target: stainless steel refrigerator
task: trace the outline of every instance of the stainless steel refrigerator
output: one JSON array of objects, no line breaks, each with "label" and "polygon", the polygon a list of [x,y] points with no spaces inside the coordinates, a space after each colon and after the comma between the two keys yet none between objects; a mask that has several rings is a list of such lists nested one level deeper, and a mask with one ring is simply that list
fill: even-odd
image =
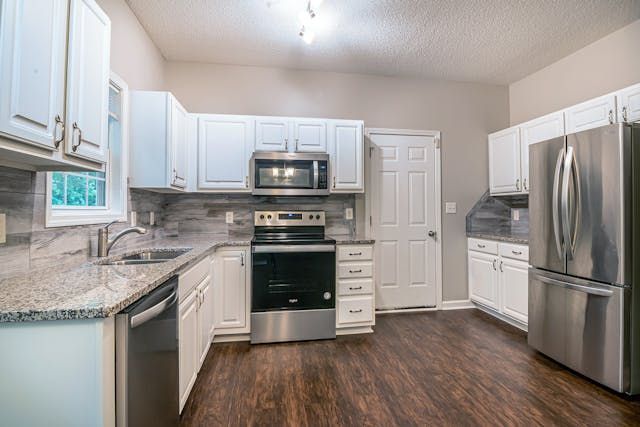
[{"label": "stainless steel refrigerator", "polygon": [[632,394],[640,393],[640,284],[639,247],[640,227],[640,125],[614,124],[553,139],[530,146],[530,193],[529,198],[530,230],[529,315],[528,342],[532,347],[578,372],[617,391]]}]

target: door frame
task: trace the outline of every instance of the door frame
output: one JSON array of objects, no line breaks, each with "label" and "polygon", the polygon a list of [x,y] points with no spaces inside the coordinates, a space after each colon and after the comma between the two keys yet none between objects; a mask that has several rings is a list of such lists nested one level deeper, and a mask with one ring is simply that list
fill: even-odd
[{"label": "door frame", "polygon": [[[368,152],[368,156],[365,156],[365,181],[372,189],[374,186],[374,175],[372,172],[372,162],[374,155],[375,148],[371,143],[371,135],[392,135],[433,137],[435,141],[434,159],[435,171],[435,199],[436,209],[435,218],[436,222],[435,226],[436,236],[436,270],[435,274],[436,278],[436,307],[423,309],[410,309],[406,312],[442,310],[442,209],[441,186],[442,182],[441,177],[441,132],[429,130],[393,129],[387,128],[365,128],[365,148]],[[365,235],[374,239],[376,238],[372,225],[373,223],[373,191],[365,191]],[[406,310],[392,310],[391,311],[403,312]],[[386,310],[382,312],[390,312]]]}]

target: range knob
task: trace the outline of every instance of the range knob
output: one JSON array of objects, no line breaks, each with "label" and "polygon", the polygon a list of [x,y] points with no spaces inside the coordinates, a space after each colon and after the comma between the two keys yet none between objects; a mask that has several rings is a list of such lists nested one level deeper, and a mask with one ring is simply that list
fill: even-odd
[{"label": "range knob", "polygon": [[317,216],[316,214],[316,219],[319,220],[320,220],[321,216],[318,214]]},{"label": "range knob", "polygon": [[261,216],[260,214],[260,219],[263,220],[264,220],[265,216],[262,214]]},{"label": "range knob", "polygon": [[272,218],[272,215],[268,215],[267,218],[269,220],[273,219]]},{"label": "range knob", "polygon": [[309,215],[309,219],[312,220],[314,216],[313,215]]}]

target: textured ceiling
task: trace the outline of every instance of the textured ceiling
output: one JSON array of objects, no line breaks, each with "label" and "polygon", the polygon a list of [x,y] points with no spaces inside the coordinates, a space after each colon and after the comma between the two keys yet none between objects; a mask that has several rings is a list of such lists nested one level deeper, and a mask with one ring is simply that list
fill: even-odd
[{"label": "textured ceiling", "polygon": [[502,84],[511,83],[640,18],[640,0],[324,0],[318,10],[318,27],[316,41],[307,46],[297,34],[300,27],[297,16],[307,3],[302,0],[126,0],[166,59],[173,61],[191,61],[403,76],[408,76]]}]

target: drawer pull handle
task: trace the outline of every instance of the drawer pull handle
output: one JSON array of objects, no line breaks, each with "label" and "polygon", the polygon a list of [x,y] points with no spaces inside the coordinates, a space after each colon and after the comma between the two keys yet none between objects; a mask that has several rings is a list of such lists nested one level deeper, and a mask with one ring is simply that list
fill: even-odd
[{"label": "drawer pull handle", "polygon": [[353,253],[349,253],[349,256],[361,256],[362,254],[362,252],[357,252]]},{"label": "drawer pull handle", "polygon": [[512,250],[512,253],[515,255],[521,255],[522,253],[523,252],[519,251]]},{"label": "drawer pull handle", "polygon": [[359,313],[363,311],[362,309],[352,310],[350,308],[349,312],[352,313]]},{"label": "drawer pull handle", "polygon": [[487,246],[482,244],[477,244],[477,247],[480,248],[484,248]]},{"label": "drawer pull handle", "polygon": [[362,269],[357,269],[359,270],[349,270],[349,273],[362,273]]},{"label": "drawer pull handle", "polygon": [[357,286],[359,287],[349,287],[350,290],[360,290],[364,287],[361,286]]}]

